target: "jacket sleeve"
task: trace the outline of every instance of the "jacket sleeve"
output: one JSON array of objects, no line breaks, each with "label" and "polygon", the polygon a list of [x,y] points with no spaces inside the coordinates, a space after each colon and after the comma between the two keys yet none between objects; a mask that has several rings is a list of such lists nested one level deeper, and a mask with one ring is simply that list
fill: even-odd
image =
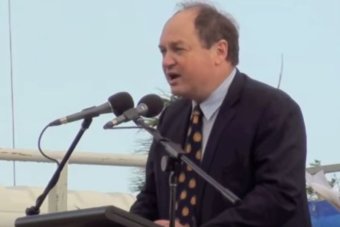
[{"label": "jacket sleeve", "polygon": [[157,219],[158,215],[157,200],[155,180],[155,176],[154,172],[152,156],[153,151],[156,146],[154,141],[151,147],[146,166],[145,177],[145,182],[141,191],[137,196],[137,199],[130,209],[130,212],[138,215],[150,220],[154,220]]},{"label": "jacket sleeve", "polygon": [[[137,196],[135,203],[130,207],[130,212],[138,215],[145,218],[153,221],[154,220],[158,219],[160,215],[158,206],[157,191],[155,167],[156,155],[158,149],[160,145],[154,140],[150,148],[150,149],[146,165],[145,174],[145,181],[143,187]],[[168,109],[165,109],[161,115],[159,119],[158,125],[157,129],[161,131],[162,129],[162,124],[164,116]]]}]

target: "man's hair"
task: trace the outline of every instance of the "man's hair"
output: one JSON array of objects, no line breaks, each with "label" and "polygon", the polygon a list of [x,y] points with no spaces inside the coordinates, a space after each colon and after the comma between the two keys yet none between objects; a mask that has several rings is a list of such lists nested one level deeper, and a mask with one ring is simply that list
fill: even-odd
[{"label": "man's hair", "polygon": [[198,33],[198,36],[202,43],[206,48],[209,48],[215,43],[224,38],[228,43],[228,54],[226,60],[230,61],[235,67],[239,62],[239,45],[238,40],[239,36],[237,26],[233,18],[229,15],[225,13],[220,12],[213,6],[209,4],[201,2],[183,2],[179,4],[179,9],[176,13],[186,10],[197,10],[197,15],[194,22],[195,27]]}]

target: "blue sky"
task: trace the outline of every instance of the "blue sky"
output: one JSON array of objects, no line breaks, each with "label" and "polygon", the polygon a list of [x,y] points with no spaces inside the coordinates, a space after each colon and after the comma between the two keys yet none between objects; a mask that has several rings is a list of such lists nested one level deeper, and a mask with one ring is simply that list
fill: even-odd
[{"label": "blue sky", "polygon": [[[161,59],[157,45],[163,25],[174,11],[176,1],[164,0],[133,1],[91,0],[34,0],[18,1],[11,0],[15,120],[15,148],[37,149],[38,136],[43,127],[54,119],[73,113],[90,106],[102,104],[111,95],[121,91],[128,91],[137,103],[144,94],[170,92],[160,67]],[[308,137],[308,151],[307,164],[318,158],[324,164],[339,163],[340,139],[340,44],[340,0],[288,0],[284,1],[274,0],[223,0],[213,2],[219,7],[232,14],[240,26],[240,62],[239,69],[254,78],[273,86],[277,86],[282,54],[284,58],[284,65],[281,89],[287,92],[299,103],[304,115]],[[135,130],[117,130],[103,131],[102,126],[114,116],[107,114],[94,119],[90,129],[86,132],[76,149],[84,151],[130,154],[138,149],[138,140],[149,136]],[[133,176],[131,168],[121,167],[107,167],[72,165],[69,170],[69,187],[73,189],[105,191],[128,191]],[[8,11],[8,0],[0,0],[0,147],[12,148],[10,73]],[[45,186],[56,167],[51,164],[25,163],[16,162],[17,185]],[[80,121],[48,129],[43,138],[42,145],[45,150],[66,150],[80,127]],[[0,161],[0,185],[9,186],[13,183],[12,162]]]}]

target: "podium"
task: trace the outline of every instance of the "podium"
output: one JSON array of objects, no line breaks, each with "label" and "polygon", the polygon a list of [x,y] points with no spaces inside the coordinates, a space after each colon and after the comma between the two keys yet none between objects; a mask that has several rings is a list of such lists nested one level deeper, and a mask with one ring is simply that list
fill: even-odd
[{"label": "podium", "polygon": [[160,227],[151,221],[113,206],[102,206],[104,207],[99,207],[70,211],[60,212],[38,215],[22,217],[18,218],[15,222],[15,227]]}]

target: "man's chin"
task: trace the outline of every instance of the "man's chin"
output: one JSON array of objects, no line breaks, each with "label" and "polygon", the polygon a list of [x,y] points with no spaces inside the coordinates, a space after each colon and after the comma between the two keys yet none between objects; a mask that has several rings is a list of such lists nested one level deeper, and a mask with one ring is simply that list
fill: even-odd
[{"label": "man's chin", "polygon": [[177,88],[171,87],[171,91],[172,95],[184,98],[187,97],[186,91],[185,93],[183,90]]}]

